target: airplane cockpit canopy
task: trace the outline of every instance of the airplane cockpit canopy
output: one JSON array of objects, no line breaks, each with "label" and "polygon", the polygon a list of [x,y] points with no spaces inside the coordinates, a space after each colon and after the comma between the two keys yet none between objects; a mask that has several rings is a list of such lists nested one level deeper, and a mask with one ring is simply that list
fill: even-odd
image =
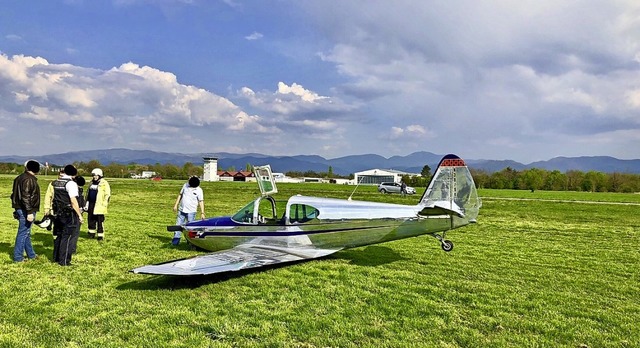
[{"label": "airplane cockpit canopy", "polygon": [[269,164],[262,166],[257,166],[253,167],[253,171],[260,190],[263,197],[264,196],[274,194],[278,192],[273,175]]}]

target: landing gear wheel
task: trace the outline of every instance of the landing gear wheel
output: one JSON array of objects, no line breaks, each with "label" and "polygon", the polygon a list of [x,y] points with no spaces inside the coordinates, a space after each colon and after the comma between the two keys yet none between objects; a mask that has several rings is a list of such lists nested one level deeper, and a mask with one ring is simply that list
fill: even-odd
[{"label": "landing gear wheel", "polygon": [[449,251],[453,250],[454,245],[453,242],[452,242],[448,240],[444,240],[441,245],[442,249],[446,252],[451,252]]}]

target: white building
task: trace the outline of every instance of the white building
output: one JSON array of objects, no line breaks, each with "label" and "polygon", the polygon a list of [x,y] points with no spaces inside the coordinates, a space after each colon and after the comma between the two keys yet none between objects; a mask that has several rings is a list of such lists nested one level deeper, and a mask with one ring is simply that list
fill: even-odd
[{"label": "white building", "polygon": [[284,173],[274,173],[276,172],[272,173],[274,180],[277,183],[300,183],[304,181],[302,178],[294,178],[286,176]]},{"label": "white building", "polygon": [[217,158],[215,157],[203,157],[204,161],[203,181],[219,181],[218,170]]},{"label": "white building", "polygon": [[354,174],[354,183],[367,184],[374,184],[376,185],[382,182],[395,182],[399,183],[405,175],[413,176],[420,175],[420,174],[402,172],[397,170],[387,169],[372,169],[355,173]]}]

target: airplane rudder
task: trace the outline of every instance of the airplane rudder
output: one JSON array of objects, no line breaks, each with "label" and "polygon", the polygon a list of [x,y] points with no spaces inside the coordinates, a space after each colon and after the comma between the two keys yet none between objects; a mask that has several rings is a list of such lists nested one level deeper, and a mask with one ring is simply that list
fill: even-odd
[{"label": "airplane rudder", "polygon": [[466,177],[468,182],[469,171],[464,160],[455,154],[447,154],[442,158],[421,199],[422,204],[430,200],[447,200],[452,197],[444,197],[453,193],[445,188],[450,186],[454,176],[459,176]]}]

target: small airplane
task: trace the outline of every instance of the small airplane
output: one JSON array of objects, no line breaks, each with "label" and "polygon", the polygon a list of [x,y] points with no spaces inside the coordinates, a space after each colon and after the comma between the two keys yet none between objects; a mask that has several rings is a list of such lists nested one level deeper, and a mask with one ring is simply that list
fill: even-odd
[{"label": "small airplane", "polygon": [[191,222],[181,226],[167,226],[168,231],[181,231],[189,243],[198,248],[213,252],[189,258],[135,268],[132,273],[179,276],[204,275],[255,268],[271,265],[320,258],[345,249],[423,235],[430,235],[438,239],[443,250],[448,252],[453,249],[453,243],[445,238],[446,232],[476,222],[481,204],[473,179],[464,161],[456,155],[449,154],[442,158],[433,177],[417,205],[408,205],[340,199],[294,195],[288,199],[283,213],[279,214],[277,201],[271,196],[278,191],[269,165],[254,167],[254,173],[262,195],[249,203],[232,216],[215,217]]}]

